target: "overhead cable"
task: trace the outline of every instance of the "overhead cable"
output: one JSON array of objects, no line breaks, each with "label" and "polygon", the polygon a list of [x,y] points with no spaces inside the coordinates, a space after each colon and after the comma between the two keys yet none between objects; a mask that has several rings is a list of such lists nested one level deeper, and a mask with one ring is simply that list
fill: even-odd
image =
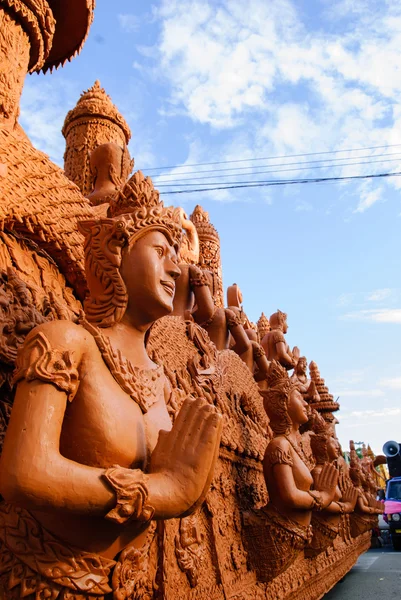
[{"label": "overhead cable", "polygon": [[[192,183],[193,181],[200,180],[209,179],[209,177],[195,177],[190,179],[192,181],[185,182],[185,180],[176,180],[160,183],[155,182],[157,188],[168,187],[179,187],[199,185],[201,183]],[[366,165],[370,165],[375,163],[392,162],[400,162],[401,158],[396,159],[392,159],[373,161],[364,161],[331,166],[323,165],[312,167],[315,169],[353,166]],[[270,169],[242,174],[243,175],[251,176],[259,174],[270,173],[279,173],[291,171],[308,170],[312,169],[309,167],[297,167],[299,168],[279,169],[280,170]],[[239,177],[238,173],[233,175],[216,175],[213,179],[232,177]],[[257,183],[250,181],[239,181],[235,182],[228,182],[232,184],[237,183]],[[212,182],[202,184],[204,185],[218,185],[222,182]]]},{"label": "overhead cable", "polygon": [[401,172],[392,172],[386,173],[364,175],[349,176],[337,177],[313,178],[303,179],[261,181],[257,183],[239,184],[209,188],[188,189],[182,190],[176,190],[161,192],[161,195],[181,194],[185,193],[185,194],[201,192],[205,192],[243,188],[268,187],[301,184],[324,183],[366,179],[384,178],[396,176],[400,176]]},{"label": "overhead cable", "polygon": [[[401,152],[397,152],[382,154],[373,154],[351,157],[328,158],[309,161],[300,161],[280,163],[275,164],[259,165],[243,167],[232,167],[220,169],[202,170],[191,171],[182,173],[173,172],[171,173],[163,173],[152,177],[154,181],[158,181],[162,178],[173,177],[185,177],[192,174],[199,174],[232,171],[241,171],[258,168],[267,167],[294,166],[292,165],[306,165],[320,163],[324,161],[325,163],[329,162],[331,163],[340,161],[353,160],[365,158],[380,158],[384,156],[400,156]],[[235,176],[234,175],[226,175],[228,176]],[[338,165],[342,167],[342,164]]]},{"label": "overhead cable", "polygon": [[148,168],[147,171],[163,170],[201,166],[236,163],[255,161],[302,157],[307,156],[313,156],[349,152],[358,152],[368,150],[372,150],[396,147],[401,146],[401,142],[400,144],[388,144],[380,146],[375,146],[325,151],[306,153],[286,155],[240,159],[198,163],[192,163],[184,165],[174,165]]}]

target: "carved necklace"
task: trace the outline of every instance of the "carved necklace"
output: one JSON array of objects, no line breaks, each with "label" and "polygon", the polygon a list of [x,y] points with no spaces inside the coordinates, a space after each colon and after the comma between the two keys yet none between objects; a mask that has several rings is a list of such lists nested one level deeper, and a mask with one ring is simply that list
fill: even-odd
[{"label": "carved necklace", "polygon": [[288,435],[284,435],[284,436],[287,440],[296,453],[305,464],[308,464],[308,460],[306,455],[302,447],[292,441]]},{"label": "carved necklace", "polygon": [[163,396],[164,388],[164,371],[162,365],[158,365],[156,369],[145,369],[136,367],[126,358],[122,354],[119,349],[114,349],[109,338],[96,326],[90,323],[86,319],[82,319],[80,323],[93,337],[99,349],[103,359],[111,374],[122,390],[130,396],[138,405],[143,413],[147,413],[150,407]]}]

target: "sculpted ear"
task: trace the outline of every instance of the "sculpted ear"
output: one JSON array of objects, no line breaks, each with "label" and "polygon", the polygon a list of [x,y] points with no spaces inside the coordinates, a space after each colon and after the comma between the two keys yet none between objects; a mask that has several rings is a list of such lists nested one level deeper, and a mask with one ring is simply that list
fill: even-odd
[{"label": "sculpted ear", "polygon": [[86,236],[91,233],[93,227],[97,224],[96,220],[93,219],[91,220],[82,221],[78,222],[78,230],[85,236]]}]

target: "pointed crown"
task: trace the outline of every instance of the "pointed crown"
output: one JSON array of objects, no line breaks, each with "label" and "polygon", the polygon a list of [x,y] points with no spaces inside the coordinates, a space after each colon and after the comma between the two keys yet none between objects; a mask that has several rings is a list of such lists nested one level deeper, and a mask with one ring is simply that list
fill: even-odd
[{"label": "pointed crown", "polygon": [[257,326],[260,337],[262,339],[267,332],[270,331],[270,325],[269,321],[263,312],[257,322]]},{"label": "pointed crown", "polygon": [[203,209],[200,205],[197,205],[194,210],[190,217],[191,220],[194,224],[198,232],[199,238],[202,240],[209,240],[219,245],[220,243],[218,232],[210,221],[208,212]]},{"label": "pointed crown", "polygon": [[179,247],[181,242],[182,228],[180,209],[171,207],[165,207],[159,197],[159,193],[154,187],[150,177],[145,177],[141,171],[137,171],[128,181],[123,188],[110,203],[108,210],[108,217],[115,219],[120,218],[126,230],[130,241],[149,230],[158,230],[164,233],[172,245]]},{"label": "pointed crown", "polygon": [[113,102],[111,98],[101,86],[99,80],[96,80],[93,86],[82,93],[75,107],[67,113],[62,130],[64,137],[68,136],[70,130],[79,119],[87,119],[96,118],[105,119],[119,126],[123,133],[127,144],[131,137],[131,131],[127,123]]}]

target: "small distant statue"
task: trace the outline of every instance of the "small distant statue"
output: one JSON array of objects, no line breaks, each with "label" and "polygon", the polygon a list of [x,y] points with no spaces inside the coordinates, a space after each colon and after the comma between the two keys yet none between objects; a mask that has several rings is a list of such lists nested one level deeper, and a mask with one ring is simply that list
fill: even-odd
[{"label": "small distant statue", "polygon": [[180,274],[176,282],[176,287],[173,305],[172,315],[179,316],[186,320],[192,319],[191,313],[194,307],[195,299],[194,292],[190,284],[190,271],[191,265],[196,265],[199,260],[199,237],[195,225],[188,217],[183,209],[179,209],[182,227],[184,232],[179,251],[179,262]]},{"label": "small distant statue", "polygon": [[248,513],[246,517],[249,534],[250,555],[260,580],[269,581],[287,569],[312,539],[312,529],[310,525],[313,511],[323,511],[333,502],[337,488],[338,474],[334,466],[329,463],[324,464],[314,480],[306,464],[307,458],[303,452],[299,428],[309,420],[308,407],[296,385],[290,381],[286,368],[274,359],[270,365],[267,379],[269,388],[261,391],[274,436],[267,448],[264,460],[264,474],[270,500],[269,504],[260,510]]},{"label": "small distant statue", "polygon": [[318,402],[320,398],[316,388],[315,382],[312,381],[307,375],[307,360],[305,356],[300,356],[295,366],[294,371],[291,377],[291,381],[296,384],[299,390],[302,394],[304,398],[307,402]]},{"label": "small distant statue", "polygon": [[237,314],[230,308],[223,308],[215,305],[213,294],[213,274],[195,265],[191,265],[189,270],[190,274],[190,278],[189,282],[195,297],[195,306],[192,315],[196,323],[206,330],[211,340],[215,345],[218,350],[232,349],[241,356],[251,349],[251,343],[244,329],[241,315]]},{"label": "small distant statue", "polygon": [[356,452],[354,443],[351,439],[350,444],[350,477],[356,489],[358,496],[354,512],[350,516],[351,535],[355,538],[367,531],[371,530],[377,523],[377,515],[383,512],[383,505],[372,498],[369,493],[369,484],[365,474],[361,466],[360,460]]},{"label": "small distant statue", "polygon": [[250,341],[250,346],[241,356],[242,360],[246,363],[248,367],[253,374],[260,387],[264,388],[268,370],[270,364],[263,348],[260,344],[260,339],[258,327],[251,323],[244,311],[242,304],[243,300],[243,295],[238,285],[235,283],[227,288],[227,301],[228,309],[232,311],[242,323],[245,332]]},{"label": "small distant statue", "polygon": [[275,360],[288,370],[294,369],[299,355],[297,347],[291,351],[285,339],[285,335],[288,331],[287,314],[279,310],[270,316],[269,322],[271,328],[260,342],[265,351],[268,360],[270,361]]}]

